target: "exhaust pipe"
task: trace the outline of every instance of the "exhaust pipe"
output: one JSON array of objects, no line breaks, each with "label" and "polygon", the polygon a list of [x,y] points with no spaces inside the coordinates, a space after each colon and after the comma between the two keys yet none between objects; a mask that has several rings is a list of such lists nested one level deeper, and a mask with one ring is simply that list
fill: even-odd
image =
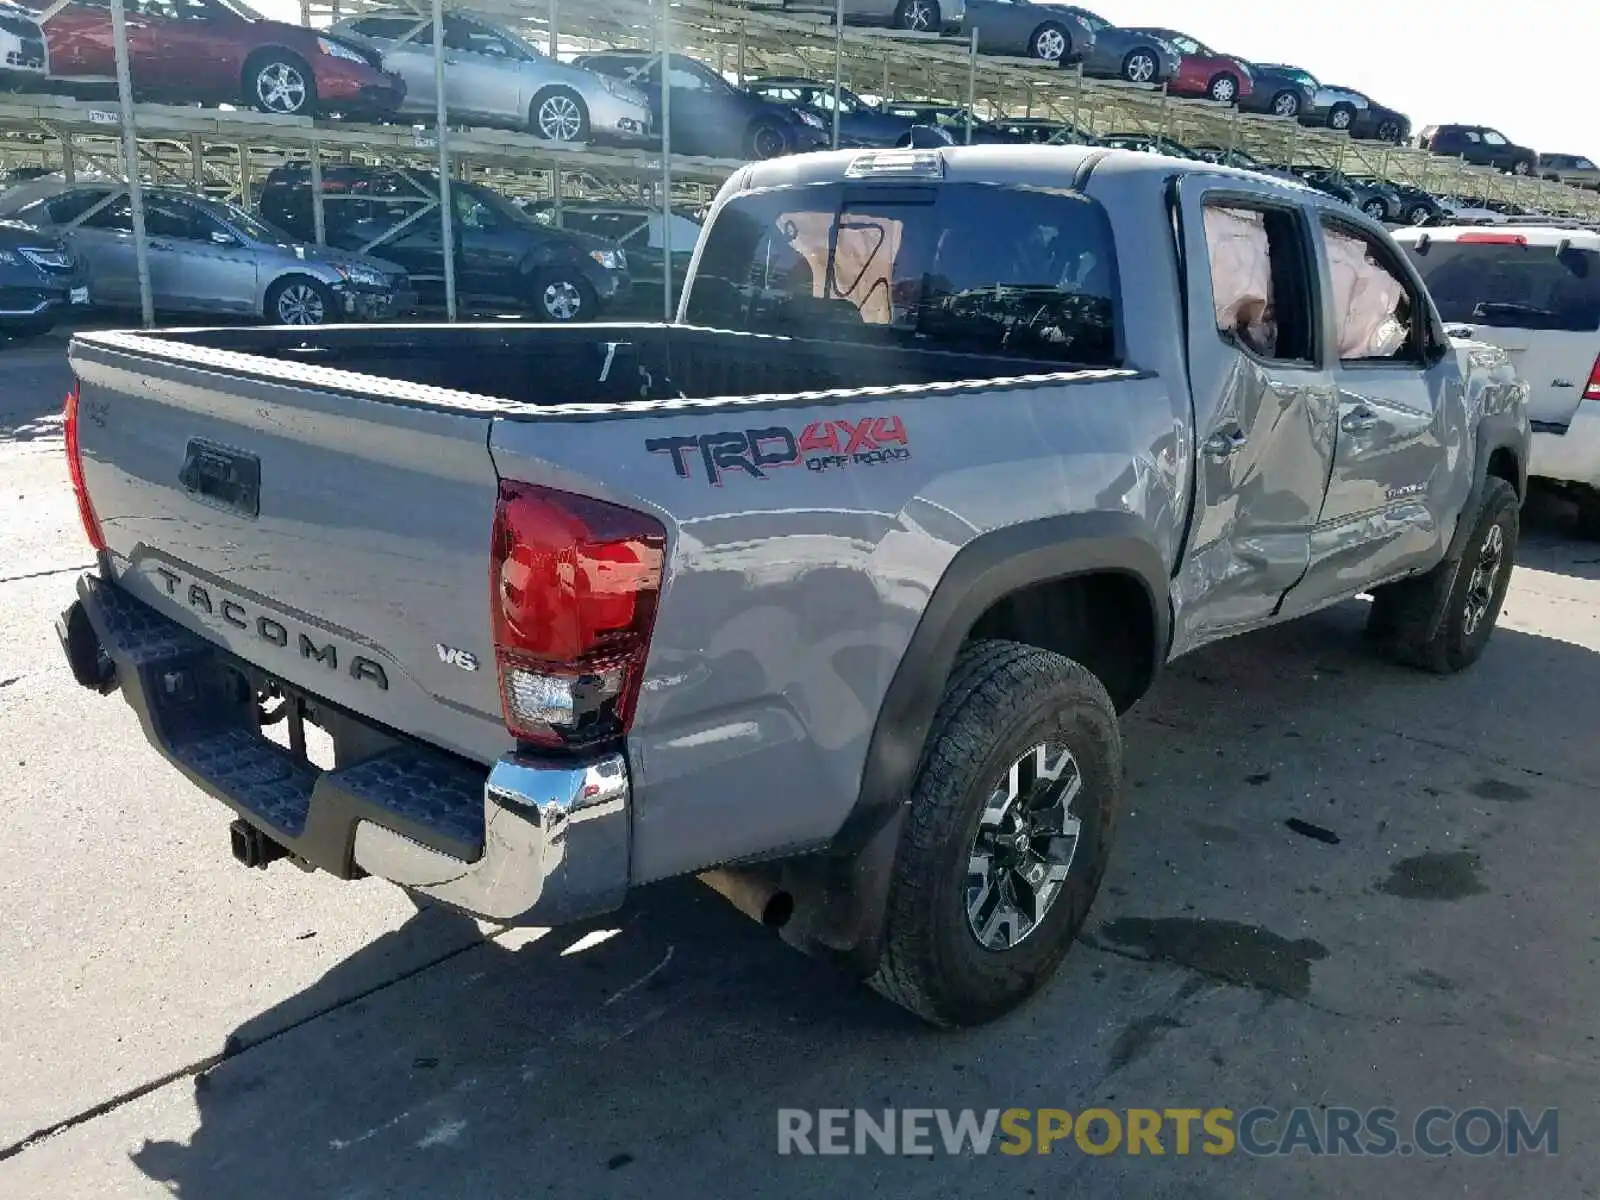
[{"label": "exhaust pipe", "polygon": [[243,866],[255,868],[265,868],[270,862],[288,855],[287,849],[250,824],[242,820],[236,820],[231,823],[229,831],[231,850],[234,858]]},{"label": "exhaust pipe", "polygon": [[700,873],[698,879],[719,894],[741,912],[768,928],[779,929],[788,922],[794,911],[794,901],[792,895],[767,878],[750,873],[719,868]]}]

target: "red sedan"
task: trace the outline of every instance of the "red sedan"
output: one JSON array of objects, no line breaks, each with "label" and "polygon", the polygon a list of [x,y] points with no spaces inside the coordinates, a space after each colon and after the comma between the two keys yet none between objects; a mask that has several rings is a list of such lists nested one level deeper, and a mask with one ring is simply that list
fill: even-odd
[{"label": "red sedan", "polygon": [[[242,105],[271,113],[308,116],[331,111],[346,116],[385,116],[397,110],[406,90],[400,77],[384,71],[376,54],[306,28],[264,18],[237,0],[125,0],[131,82],[138,98]],[[52,80],[101,86],[116,79],[111,13],[105,0],[73,0],[44,22]],[[44,0],[28,0],[39,8]]]},{"label": "red sedan", "polygon": [[1247,64],[1241,59],[1215,51],[1188,35],[1170,29],[1145,28],[1132,31],[1168,42],[1180,52],[1182,56],[1177,74],[1168,81],[1169,92],[1174,95],[1209,99],[1220,103],[1233,104],[1252,93],[1253,79]]}]

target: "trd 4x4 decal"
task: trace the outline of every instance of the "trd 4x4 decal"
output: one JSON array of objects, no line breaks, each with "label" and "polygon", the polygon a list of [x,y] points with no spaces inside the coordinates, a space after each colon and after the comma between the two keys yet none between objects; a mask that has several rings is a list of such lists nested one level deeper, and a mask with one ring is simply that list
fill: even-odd
[{"label": "trd 4x4 decal", "polygon": [[803,464],[809,471],[820,472],[852,465],[873,465],[910,458],[908,435],[899,416],[812,422],[797,435],[787,427],[780,426],[646,440],[647,452],[670,454],[675,472],[681,479],[691,477],[696,462],[709,483],[720,487],[726,472],[742,472],[758,479],[766,479],[770,470]]}]

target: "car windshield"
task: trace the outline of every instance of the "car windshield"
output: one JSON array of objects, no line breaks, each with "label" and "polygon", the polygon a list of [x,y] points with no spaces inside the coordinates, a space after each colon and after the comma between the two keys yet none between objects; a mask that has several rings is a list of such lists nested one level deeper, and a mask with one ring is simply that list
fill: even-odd
[{"label": "car windshield", "polygon": [[1412,242],[1406,247],[1445,321],[1512,327],[1580,332],[1600,332],[1600,255],[1593,251],[1525,244],[1508,235],[1500,240],[1459,242],[1431,239],[1420,246]]},{"label": "car windshield", "polygon": [[1116,269],[1110,224],[1098,201],[1067,193],[979,183],[877,187],[858,198],[839,184],[770,188],[728,202],[701,241],[699,264],[686,309],[688,322],[706,326],[841,341],[1098,366],[1116,365]]}]

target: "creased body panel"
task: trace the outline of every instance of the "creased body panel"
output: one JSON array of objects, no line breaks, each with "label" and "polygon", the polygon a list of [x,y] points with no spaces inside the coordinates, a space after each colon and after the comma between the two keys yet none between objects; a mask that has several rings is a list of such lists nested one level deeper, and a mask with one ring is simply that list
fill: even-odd
[{"label": "creased body panel", "polygon": [[881,398],[849,393],[679,409],[622,421],[496,421],[491,447],[501,475],[587,492],[659,513],[670,532],[668,571],[629,752],[636,791],[633,879],[635,884],[757,854],[818,845],[836,834],[858,797],[866,753],[886,690],[932,593],[958,549],[992,531],[1068,512],[1126,512],[1140,519],[1155,545],[1172,545],[1181,513],[1175,450],[1187,398],[1175,403],[1161,380],[1122,372],[1114,378],[895,392]]},{"label": "creased body panel", "polygon": [[[480,761],[491,761],[508,747],[492,669],[467,671],[443,661],[438,644],[469,652],[479,664],[493,664],[489,639],[487,557],[496,491],[486,416],[428,410],[256,379],[220,375],[169,360],[149,359],[79,342],[71,361],[81,381],[80,430],[86,481],[108,541],[111,573],[134,596],[293,685],[387,725]],[[205,495],[205,461],[257,474],[255,498]]]}]

